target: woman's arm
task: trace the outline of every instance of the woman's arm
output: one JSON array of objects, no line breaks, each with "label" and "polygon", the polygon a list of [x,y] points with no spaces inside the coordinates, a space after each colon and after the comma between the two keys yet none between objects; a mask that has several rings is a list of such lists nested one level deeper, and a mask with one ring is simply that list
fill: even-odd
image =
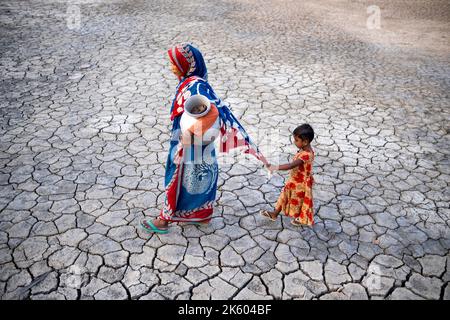
[{"label": "woman's arm", "polygon": [[300,159],[297,159],[290,163],[285,164],[277,166],[274,166],[270,164],[266,167],[271,171],[282,170],[290,170],[301,165],[304,161]]},{"label": "woman's arm", "polygon": [[187,130],[184,132],[182,132],[181,139],[182,144],[186,146],[189,145],[193,144],[193,135]]}]

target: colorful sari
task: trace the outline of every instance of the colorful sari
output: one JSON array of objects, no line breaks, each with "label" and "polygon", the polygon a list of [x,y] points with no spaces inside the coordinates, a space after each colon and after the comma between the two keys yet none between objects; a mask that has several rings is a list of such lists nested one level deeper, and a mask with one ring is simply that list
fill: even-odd
[{"label": "colorful sari", "polygon": [[227,152],[235,148],[241,148],[245,153],[249,153],[265,163],[267,162],[239,122],[230,110],[228,106],[221,101],[207,81],[207,70],[201,51],[189,44],[179,44],[168,51],[170,60],[184,76],[180,80],[171,108],[172,134],[166,166],[165,179],[165,197],[164,206],[160,213],[160,219],[171,222],[208,222],[211,218],[216,195],[218,175],[218,167],[214,143],[200,146],[202,157],[195,157],[194,145],[185,148],[180,141],[180,120],[184,110],[184,105],[189,97],[200,94],[208,98],[213,105],[217,108],[220,121],[220,152]]},{"label": "colorful sari", "polygon": [[304,162],[297,167],[293,168],[290,173],[290,176],[285,185],[276,203],[275,208],[282,211],[285,215],[296,219],[298,223],[305,225],[312,226],[314,222],[313,196],[312,189],[314,181],[312,169],[314,158],[314,151],[305,151],[301,150],[294,156],[293,161],[300,159]]}]

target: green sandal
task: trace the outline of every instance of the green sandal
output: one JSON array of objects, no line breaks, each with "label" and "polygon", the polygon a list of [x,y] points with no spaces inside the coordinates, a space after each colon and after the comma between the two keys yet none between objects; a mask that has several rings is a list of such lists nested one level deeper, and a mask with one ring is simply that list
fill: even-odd
[{"label": "green sandal", "polygon": [[145,219],[141,221],[141,227],[146,231],[150,233],[166,234],[170,231],[167,229],[160,229],[153,224],[152,221]]},{"label": "green sandal", "polygon": [[210,221],[205,222],[193,221],[186,222],[188,221],[182,223],[185,225],[189,225],[202,226],[206,226],[208,225]]}]

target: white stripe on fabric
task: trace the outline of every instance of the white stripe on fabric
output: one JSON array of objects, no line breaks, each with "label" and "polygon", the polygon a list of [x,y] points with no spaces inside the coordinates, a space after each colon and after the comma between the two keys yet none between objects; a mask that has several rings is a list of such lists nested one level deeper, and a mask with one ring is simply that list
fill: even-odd
[{"label": "white stripe on fabric", "polygon": [[176,49],[174,46],[172,49],[172,57],[180,71],[180,72],[184,72],[179,63],[176,56]]}]

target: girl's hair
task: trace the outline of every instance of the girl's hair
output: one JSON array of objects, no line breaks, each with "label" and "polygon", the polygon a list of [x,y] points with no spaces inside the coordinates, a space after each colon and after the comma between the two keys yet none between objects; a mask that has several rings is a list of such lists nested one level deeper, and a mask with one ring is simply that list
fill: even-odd
[{"label": "girl's hair", "polygon": [[306,140],[310,143],[314,138],[314,131],[312,127],[308,124],[303,124],[299,126],[293,131],[293,135],[304,140]]}]

